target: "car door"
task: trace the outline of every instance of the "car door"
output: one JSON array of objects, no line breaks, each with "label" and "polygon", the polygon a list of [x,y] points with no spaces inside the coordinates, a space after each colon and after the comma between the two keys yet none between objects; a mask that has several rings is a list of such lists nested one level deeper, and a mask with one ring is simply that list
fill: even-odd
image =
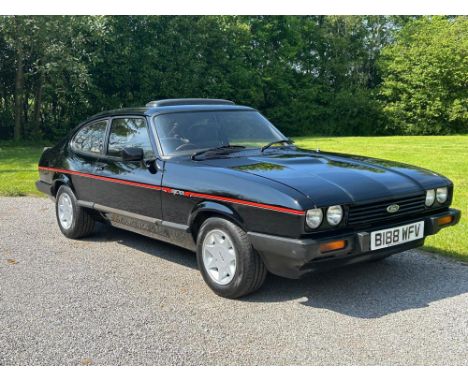
[{"label": "car door", "polygon": [[85,125],[78,130],[73,137],[70,143],[69,150],[69,154],[67,160],[68,163],[64,163],[65,168],[73,171],[70,175],[75,193],[79,200],[89,201],[94,199],[94,180],[89,176],[84,176],[80,174],[92,175],[96,175],[96,163],[104,152],[107,128],[109,123],[109,119],[99,119],[91,122]]},{"label": "car door", "polygon": [[[96,163],[96,174],[100,177],[95,181],[94,192],[94,201],[97,209],[108,211],[111,218],[125,225],[137,225],[142,229],[150,229],[154,232],[154,227],[145,223],[158,223],[161,219],[161,190],[162,170],[153,165],[156,161],[156,155],[150,139],[146,118],[142,116],[121,116],[112,118],[109,129],[104,153]],[[144,160],[140,161],[123,161],[122,156],[123,148],[143,148]]]}]

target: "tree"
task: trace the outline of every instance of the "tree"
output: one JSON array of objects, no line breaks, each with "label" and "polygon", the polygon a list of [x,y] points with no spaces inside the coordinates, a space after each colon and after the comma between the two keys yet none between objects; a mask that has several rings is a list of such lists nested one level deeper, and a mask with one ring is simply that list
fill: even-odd
[{"label": "tree", "polygon": [[387,119],[387,129],[391,132],[409,134],[435,134],[468,133],[468,18],[464,16],[454,18],[440,17],[425,17],[409,21],[397,36],[395,43],[387,46],[383,49],[379,63],[382,77],[380,92],[383,111]]},{"label": "tree", "polygon": [[[90,82],[88,72],[89,63],[92,58],[91,42],[98,36],[102,26],[100,17],[53,16],[2,16],[0,20],[0,46],[6,54],[7,60],[12,51],[14,66],[14,139],[34,139],[42,137],[46,129],[41,125],[41,116],[47,115],[47,122],[42,124],[50,127],[50,131],[63,129],[63,125],[76,122],[75,109],[87,110],[87,98],[85,94]],[[3,64],[0,77],[7,88],[10,76],[3,71]],[[9,94],[3,94],[3,104],[8,105]]]},{"label": "tree", "polygon": [[[466,18],[436,18],[375,16],[0,16],[0,138],[33,139],[43,138],[55,140],[65,134],[80,121],[101,110],[145,104],[152,99],[188,97],[208,97],[227,98],[256,107],[288,135],[341,135],[464,131],[466,124]],[[394,34],[403,28],[397,39]]]}]

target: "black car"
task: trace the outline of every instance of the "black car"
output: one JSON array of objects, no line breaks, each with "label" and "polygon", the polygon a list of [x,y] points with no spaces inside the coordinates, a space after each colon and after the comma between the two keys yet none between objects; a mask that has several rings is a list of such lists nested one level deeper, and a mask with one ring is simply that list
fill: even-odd
[{"label": "black car", "polygon": [[224,100],[198,99],[173,99],[149,102],[145,107],[114,110],[97,114],[81,124],[56,146],[45,150],[39,162],[40,179],[36,184],[38,189],[54,198],[59,227],[65,236],[75,239],[91,234],[97,220],[196,251],[199,268],[207,284],[219,295],[235,299],[261,287],[268,272],[290,278],[297,278],[314,270],[381,259],[392,254],[423,245],[426,236],[435,234],[442,228],[456,224],[460,218],[460,211],[450,208],[454,187],[450,180],[431,171],[399,163],[358,156],[303,150],[297,147],[256,110]]}]

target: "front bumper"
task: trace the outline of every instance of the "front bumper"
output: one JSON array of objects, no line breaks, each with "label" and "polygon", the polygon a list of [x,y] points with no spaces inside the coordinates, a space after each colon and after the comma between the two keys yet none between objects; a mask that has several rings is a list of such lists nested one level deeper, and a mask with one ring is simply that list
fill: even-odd
[{"label": "front bumper", "polygon": [[[252,232],[247,233],[254,248],[261,256],[267,268],[271,273],[288,278],[298,278],[312,271],[332,268],[381,258],[410,249],[422,246],[426,236],[435,234],[443,228],[457,224],[461,215],[460,211],[455,209],[448,209],[447,211],[424,217],[374,227],[372,231],[408,224],[423,220],[425,221],[424,238],[414,241],[370,252],[370,231],[358,231],[342,235],[335,235],[331,233],[326,237],[318,239],[295,239],[275,236]],[[346,240],[347,244],[345,248],[325,253],[320,252],[320,245],[334,240]],[[453,221],[442,226],[438,225],[438,219],[446,216],[451,216]]]}]

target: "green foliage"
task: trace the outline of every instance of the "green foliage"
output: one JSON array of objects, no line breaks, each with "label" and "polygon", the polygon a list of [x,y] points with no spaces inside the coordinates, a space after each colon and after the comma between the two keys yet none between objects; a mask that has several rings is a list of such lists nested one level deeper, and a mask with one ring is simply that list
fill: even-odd
[{"label": "green foliage", "polygon": [[213,97],[226,98],[258,108],[288,135],[350,135],[389,134],[393,132],[418,133],[461,131],[466,128],[466,95],[467,57],[466,18],[425,18],[378,16],[0,16],[0,139],[58,139],[82,120],[95,113],[106,109],[143,105],[154,99],[188,97]]},{"label": "green foliage", "polygon": [[23,137],[32,140],[45,136],[52,137],[63,134],[69,126],[77,122],[89,108],[87,92],[91,82],[88,68],[94,57],[93,42],[102,35],[102,17],[54,16],[39,16],[31,17],[13,16],[0,18],[0,47],[3,46],[6,53],[5,67],[1,64],[0,80],[7,91],[0,95],[1,115],[6,117],[0,120],[0,138],[9,136],[5,128],[10,126],[9,121],[13,120],[13,93],[15,92],[14,75],[11,71],[19,57],[18,44],[22,47],[22,54],[24,83],[22,91],[24,95],[21,116]]},{"label": "green foliage", "polygon": [[398,35],[395,43],[384,48],[381,55],[380,63],[383,79],[380,91],[383,111],[387,118],[387,128],[392,132],[412,134],[449,134],[459,132],[468,132],[468,17],[449,18],[443,17],[418,18],[407,24]]}]

